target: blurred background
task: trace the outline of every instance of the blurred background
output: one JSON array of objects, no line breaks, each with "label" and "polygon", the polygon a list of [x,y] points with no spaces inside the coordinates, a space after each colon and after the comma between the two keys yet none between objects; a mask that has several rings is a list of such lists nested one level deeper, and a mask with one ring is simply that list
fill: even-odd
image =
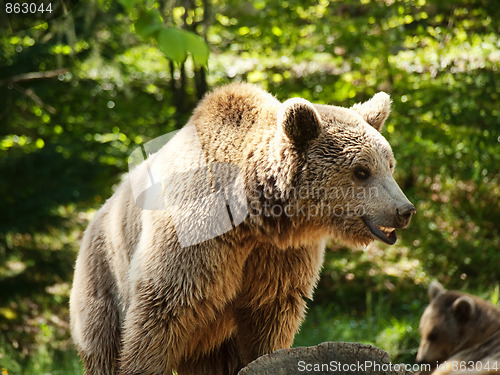
[{"label": "blurred background", "polygon": [[314,345],[324,341],[355,341],[373,344],[389,352],[393,361],[413,363],[419,341],[418,322],[427,301],[427,285],[435,278],[448,288],[469,291],[497,304],[500,284],[500,84],[500,6],[492,0],[363,0],[359,1],[253,0],[174,0],[140,1],[82,0],[61,11],[61,16],[40,24],[28,15],[21,21],[2,22],[0,33],[0,374],[82,374],[82,370],[69,338],[68,300],[74,263],[83,231],[97,209],[113,192],[127,168],[127,155],[138,145],[183,126],[200,97],[213,87],[235,81],[250,81],[275,94],[281,101],[296,95],[315,102],[349,106],[383,90],[392,95],[393,111],[382,133],[392,145],[397,160],[396,179],[418,211],[409,228],[398,233],[400,239],[392,248],[377,242],[365,249],[348,248],[340,242],[329,243],[323,273],[306,320],[294,345]]}]

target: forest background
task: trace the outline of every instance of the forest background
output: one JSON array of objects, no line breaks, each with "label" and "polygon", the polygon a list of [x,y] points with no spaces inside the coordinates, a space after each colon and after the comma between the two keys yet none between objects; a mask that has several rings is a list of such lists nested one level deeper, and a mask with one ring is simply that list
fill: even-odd
[{"label": "forest background", "polygon": [[308,314],[294,345],[314,345],[324,341],[355,341],[373,344],[389,352],[394,361],[413,363],[419,342],[418,321],[427,301],[427,285],[435,278],[447,287],[469,291],[495,303],[499,302],[500,267],[500,151],[500,49],[499,30],[500,8],[494,0],[369,0],[353,1],[189,0],[141,1],[83,0],[54,7],[58,16],[44,22],[41,15],[14,16],[1,9],[0,50],[0,372],[4,374],[82,374],[82,369],[70,340],[68,326],[68,301],[74,263],[82,234],[90,218],[115,189],[127,167],[127,155],[140,144],[181,127],[187,121],[194,106],[207,90],[228,82],[249,81],[271,91],[280,101],[297,95],[314,102],[347,106],[365,100],[381,89],[391,95],[394,107],[382,134],[391,142],[397,161],[396,179],[418,211],[409,228],[399,234],[400,240],[392,247],[376,243],[365,249],[350,248],[339,242],[329,242],[322,276]]}]

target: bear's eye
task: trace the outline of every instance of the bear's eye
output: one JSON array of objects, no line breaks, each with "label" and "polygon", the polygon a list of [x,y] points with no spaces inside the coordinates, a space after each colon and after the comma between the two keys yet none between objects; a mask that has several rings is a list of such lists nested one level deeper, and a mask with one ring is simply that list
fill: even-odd
[{"label": "bear's eye", "polygon": [[438,335],[436,332],[431,332],[428,336],[428,338],[427,336],[428,341],[433,342],[437,341]]},{"label": "bear's eye", "polygon": [[370,171],[367,169],[363,167],[359,167],[355,169],[354,172],[355,177],[361,180],[365,180],[369,178],[370,176]]}]

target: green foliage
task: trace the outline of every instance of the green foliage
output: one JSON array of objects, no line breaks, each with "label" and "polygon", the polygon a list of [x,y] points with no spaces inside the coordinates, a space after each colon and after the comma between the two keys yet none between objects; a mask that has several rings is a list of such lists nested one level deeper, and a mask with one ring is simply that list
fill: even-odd
[{"label": "green foliage", "polygon": [[[143,5],[133,0],[121,0],[120,2],[127,11],[131,19],[135,19],[134,28],[137,34],[145,40],[152,39],[156,41],[160,50],[164,53],[166,57],[172,61],[180,64],[184,63],[189,52],[195,63],[203,67],[208,63],[209,50],[205,40],[193,32],[181,29],[174,26],[167,26],[164,22],[161,12],[157,9],[160,5],[156,2],[155,7],[147,9],[137,8],[137,5]],[[175,7],[171,12],[175,14]],[[176,23],[174,18],[172,23]]]},{"label": "green foliage", "polygon": [[183,63],[186,59],[189,52],[193,58],[194,62],[202,66],[206,66],[208,62],[209,50],[205,41],[200,37],[192,32],[179,29],[175,27],[164,27],[160,13],[155,8],[140,15],[134,25],[135,30],[142,38],[146,39],[152,37],[157,41],[159,48],[165,55],[169,59],[178,63]]},{"label": "green foliage", "polygon": [[181,31],[177,29],[173,28],[165,28],[161,29],[158,35],[158,41],[160,49],[164,53],[166,57],[174,61],[183,62],[186,58],[187,52],[185,48],[185,42],[184,37]]},{"label": "green foliage", "polygon": [[253,82],[271,91],[280,99],[298,96],[317,102],[349,106],[383,90],[391,94],[394,109],[383,132],[392,145],[397,160],[396,179],[417,207],[417,214],[394,248],[376,244],[359,252],[335,243],[330,244],[314,304],[295,344],[312,345],[325,340],[350,340],[371,343],[389,351],[398,360],[411,362],[418,342],[417,321],[427,301],[425,284],[436,277],[449,288],[466,289],[498,303],[500,236],[497,229],[500,218],[500,152],[500,86],[496,84],[500,65],[499,8],[495,3],[476,0],[420,0],[274,1],[206,0],[159,2],[84,0],[69,13],[48,23],[16,33],[0,32],[0,257],[0,369],[15,373],[78,373],[78,363],[68,338],[67,307],[73,264],[82,233],[94,211],[109,197],[127,166],[127,154],[138,145],[182,126],[207,87],[240,80]]},{"label": "green foliage", "polygon": [[416,313],[396,318],[389,305],[385,302],[379,301],[374,307],[376,314],[367,316],[359,313],[353,309],[340,309],[333,303],[325,307],[314,307],[309,313],[299,332],[295,337],[294,346],[313,346],[321,342],[332,341],[358,342],[376,346],[382,348],[390,354],[393,363],[414,363],[419,340],[418,327],[420,316]]},{"label": "green foliage", "polygon": [[[150,10],[152,11],[145,12],[141,14],[134,24],[135,31],[144,39],[146,39],[151,36],[154,35],[161,30],[163,25],[163,21],[160,12],[155,9]],[[182,60],[178,62],[182,62]]]},{"label": "green foliage", "polygon": [[182,39],[186,46],[186,50],[191,54],[195,62],[202,66],[206,66],[208,62],[209,52],[208,47],[203,39],[197,35],[193,33],[187,32],[183,32]]},{"label": "green foliage", "polygon": [[162,28],[159,32],[157,38],[160,50],[164,53],[167,58],[176,62],[184,62],[189,51],[191,53],[195,62],[203,66],[207,65],[208,59],[208,49],[204,41],[198,36],[192,33],[181,30],[171,27],[167,28]]}]

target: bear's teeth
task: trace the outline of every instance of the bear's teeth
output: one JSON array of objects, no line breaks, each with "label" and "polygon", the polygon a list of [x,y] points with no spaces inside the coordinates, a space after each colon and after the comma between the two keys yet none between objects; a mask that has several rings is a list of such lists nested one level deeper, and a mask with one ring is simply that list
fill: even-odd
[{"label": "bear's teeth", "polygon": [[396,229],[394,228],[392,228],[380,226],[380,228],[382,231],[390,233],[391,232]]}]

